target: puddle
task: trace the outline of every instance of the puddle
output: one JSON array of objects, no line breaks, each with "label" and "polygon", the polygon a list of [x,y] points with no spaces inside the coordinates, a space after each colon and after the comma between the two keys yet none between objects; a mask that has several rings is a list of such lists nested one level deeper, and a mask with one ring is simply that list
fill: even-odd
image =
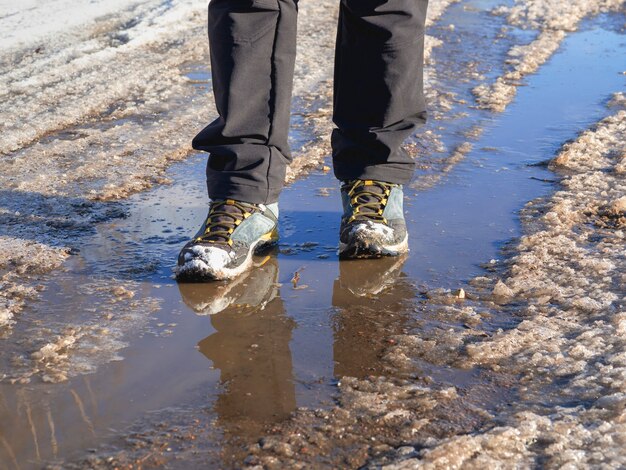
[{"label": "puddle", "polygon": [[[516,214],[524,203],[554,189],[543,181],[554,176],[537,163],[552,157],[562,143],[606,113],[603,101],[625,84],[620,68],[625,36],[600,26],[607,19],[599,19],[568,38],[560,52],[523,87],[507,112],[496,117],[475,109],[464,119],[469,123],[480,122],[486,128],[462,161],[428,190],[406,189],[411,254],[408,258],[361,262],[338,262],[335,252],[340,216],[339,189],[331,173],[320,170],[286,188],[281,198],[281,243],[273,253],[257,259],[261,267],[230,284],[178,285],[172,279],[171,266],[181,245],[205,215],[207,202],[204,184],[204,156],[195,156],[171,167],[168,175],[174,183],[131,197],[124,205],[128,216],[96,226],[97,234],[81,240],[65,271],[51,276],[42,299],[25,313],[10,348],[17,350],[33,347],[28,331],[61,331],[64,325],[98,323],[103,309],[112,315],[112,342],[102,341],[98,330],[85,332],[84,340],[93,347],[82,349],[76,367],[98,364],[96,373],[72,377],[65,383],[51,385],[35,380],[23,385],[0,382],[0,462],[24,468],[40,468],[43,462],[69,460],[120,436],[136,420],[158,423],[164,409],[171,417],[190,409],[207,418],[214,438],[205,444],[223,462],[261,434],[263,428],[283,419],[298,407],[331,406],[339,377],[389,374],[379,360],[386,340],[419,320],[420,305],[427,301],[423,293],[434,287],[455,289],[482,272],[481,264],[499,256],[504,243],[520,234]],[[480,372],[422,363],[422,375],[463,389],[483,380]],[[127,286],[133,295],[119,291],[115,303],[102,298],[98,287]],[[187,75],[200,86],[209,86],[205,70],[189,67]],[[453,146],[464,126],[455,122],[449,126],[446,141]],[[457,22],[457,40],[474,25],[458,23],[456,6],[446,18]],[[430,318],[427,328],[462,327],[444,319]],[[493,329],[513,324],[516,319],[505,317],[492,320]],[[297,124],[296,142],[306,142],[306,126]],[[445,49],[434,52],[445,63]]]}]

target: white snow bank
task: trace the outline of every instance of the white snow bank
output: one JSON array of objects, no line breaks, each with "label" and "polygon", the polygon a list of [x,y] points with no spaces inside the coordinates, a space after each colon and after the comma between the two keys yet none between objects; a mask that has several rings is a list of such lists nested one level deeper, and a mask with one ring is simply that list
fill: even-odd
[{"label": "white snow bank", "polygon": [[10,49],[33,46],[50,36],[67,34],[68,30],[94,22],[98,18],[143,2],[144,3],[149,0],[51,0],[43,2],[39,0],[23,0],[19,2],[12,0],[0,0],[0,35],[3,39],[0,43],[0,53]]}]

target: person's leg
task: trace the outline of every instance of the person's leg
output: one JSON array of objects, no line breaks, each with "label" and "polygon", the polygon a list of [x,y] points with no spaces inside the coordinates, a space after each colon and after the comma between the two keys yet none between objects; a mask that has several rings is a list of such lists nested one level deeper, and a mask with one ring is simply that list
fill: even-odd
[{"label": "person's leg", "polygon": [[401,144],[417,127],[425,122],[426,114],[423,93],[423,56],[425,19],[428,0],[341,0],[335,67],[334,122],[337,126],[332,135],[334,174],[341,180],[377,180],[390,183],[405,184],[411,179],[414,169],[414,161],[401,148]]},{"label": "person's leg", "polygon": [[219,117],[194,138],[192,147],[210,152],[207,168],[207,186],[211,202],[207,216],[197,233],[181,250],[175,271],[178,280],[218,280],[231,279],[254,266],[253,253],[277,241],[278,197],[284,183],[286,167],[291,158],[288,147],[288,133],[293,74],[295,61],[297,0],[211,0],[209,7],[209,27],[213,88]]},{"label": "person's leg", "polygon": [[341,258],[374,258],[384,256],[395,256],[408,251],[408,236],[403,210],[403,184],[410,182],[416,164],[401,147],[403,142],[426,118],[423,90],[423,56],[425,19],[428,0],[341,0],[335,66],[334,122],[337,126],[332,135],[334,173],[343,182],[341,192],[344,211],[340,227],[339,254]]},{"label": "person's leg", "polygon": [[211,70],[215,100],[219,117],[193,139],[193,148],[210,152],[207,168],[207,182],[209,197],[213,200],[230,199],[257,204],[275,203],[284,183],[286,167],[291,159],[288,143],[288,133],[296,41],[297,0],[211,0],[209,7],[209,37],[211,49]]}]

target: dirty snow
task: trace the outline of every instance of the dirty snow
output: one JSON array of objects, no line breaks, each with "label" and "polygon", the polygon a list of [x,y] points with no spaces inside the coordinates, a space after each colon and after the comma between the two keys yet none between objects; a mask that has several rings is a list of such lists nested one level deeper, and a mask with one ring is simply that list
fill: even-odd
[{"label": "dirty snow", "polygon": [[[12,32],[0,51],[0,180],[4,192],[0,220],[9,231],[3,235],[7,256],[34,241],[39,258],[57,259],[63,253],[70,252],[76,238],[93,232],[93,223],[124,215],[99,202],[120,199],[168,180],[163,175],[169,164],[189,156],[191,138],[210,118],[213,97],[182,73],[188,64],[208,64],[206,33],[206,3],[195,0],[94,1],[72,2],[72,15],[67,15],[68,0],[56,0],[52,3],[29,2],[17,8],[14,2],[0,2],[0,29]],[[319,57],[333,57],[337,1],[328,0],[321,2],[303,2],[300,6],[298,57],[295,80],[296,109],[308,118],[303,125],[307,138],[296,150],[295,160],[286,178],[291,182],[304,171],[316,167],[330,152],[327,137],[332,127],[330,116],[332,60],[319,61]],[[0,322],[4,327],[12,325],[23,302],[15,292],[29,270],[23,269],[21,282],[14,274],[1,295],[6,299],[0,313]],[[452,1],[432,2],[428,20],[431,25]],[[60,267],[60,263],[40,263],[35,271],[40,275]],[[427,55],[440,41],[427,36]],[[33,16],[36,20],[24,26]]]},{"label": "dirty snow", "polygon": [[[2,237],[3,290],[0,325],[4,330],[14,324],[27,296],[19,290],[26,289],[33,300],[37,295],[22,284],[36,281],[37,277],[58,268],[79,237],[93,233],[94,224],[125,215],[116,206],[99,202],[123,198],[157,184],[167,183],[162,174],[170,164],[189,155],[191,138],[210,120],[211,96],[196,86],[182,72],[189,63],[209,63],[206,36],[206,2],[179,0],[164,3],[156,0],[76,3],[75,16],[67,14],[67,2],[59,0],[50,5],[31,5],[35,10],[17,9],[12,1],[1,4],[3,15],[0,26],[14,29],[31,13],[37,15],[37,34],[17,35],[0,50],[0,180],[3,194],[0,220],[6,229]],[[301,9],[301,59],[298,65],[296,92],[304,96],[314,90],[321,77],[331,76],[331,60],[318,65],[317,57],[330,54],[334,35],[331,20],[335,14],[336,2],[306,2]],[[36,254],[31,263],[17,262],[12,258],[29,249]],[[305,150],[307,158],[315,154],[318,162],[327,151]],[[55,15],[44,13],[53,7],[58,8]],[[58,18],[73,17],[65,22]]]},{"label": "dirty snow", "polygon": [[568,33],[575,31],[582,20],[593,15],[614,11],[625,11],[626,2],[622,0],[602,0],[598,1],[580,0],[573,1],[551,0],[516,0],[514,7],[502,6],[494,9],[494,13],[506,16],[509,23],[514,26],[533,29],[538,31],[537,37],[529,44],[513,46],[508,53],[508,70],[491,84],[482,84],[474,88],[473,92],[480,107],[501,113],[512,102],[517,92],[517,87],[523,84],[524,77],[537,71],[558,49]]},{"label": "dirty snow", "polygon": [[[105,203],[166,182],[164,171],[173,162],[188,156],[190,138],[206,123],[212,97],[197,87],[181,71],[189,64],[207,63],[205,2],[178,0],[164,3],[157,0],[100,2],[73,2],[73,15],[66,15],[67,1],[57,0],[51,5],[28,4],[37,18],[37,33],[14,34],[0,51],[2,81],[0,87],[0,169],[3,197],[0,219],[7,230],[3,235],[3,282],[0,324],[4,335],[9,334],[27,300],[38,298],[37,282],[45,273],[58,269],[81,237],[92,234],[96,223],[124,216],[124,209]],[[327,136],[332,126],[330,116],[332,61],[318,58],[333,55],[337,1],[301,3],[297,69],[295,83],[296,106],[306,117],[306,141],[296,151],[295,160],[287,175],[291,182],[303,171],[316,166],[329,152]],[[426,90],[434,117],[447,120],[455,97],[434,88],[434,68],[429,52],[442,41],[427,35],[426,58],[432,65],[426,70]],[[16,29],[29,15],[10,2],[0,3],[2,28]],[[406,149],[417,157],[424,146],[444,151],[438,135],[430,128],[421,134],[419,146],[410,142]],[[430,4],[428,22],[431,27],[453,1],[438,1]],[[449,170],[472,146],[465,143],[451,152],[452,158],[441,164]],[[53,7],[56,14],[45,14],[43,9]],[[65,22],[58,19],[73,16]]]},{"label": "dirty snow", "polygon": [[[84,307],[88,317],[76,322],[71,314],[48,321],[44,324],[31,318],[26,334],[18,340],[18,344],[6,344],[3,349],[3,356],[10,361],[11,369],[5,369],[0,377],[0,381],[22,384],[28,383],[35,378],[44,382],[58,383],[66,381],[69,377],[94,372],[99,365],[122,359],[119,351],[127,346],[125,340],[128,335],[145,327],[150,317],[159,307],[159,300],[147,297],[134,299],[136,292],[141,288],[139,283],[112,279],[105,281],[94,281],[76,286],[79,295],[89,300],[91,307]],[[47,314],[45,305],[36,304],[30,313],[35,316]]]},{"label": "dirty snow", "polygon": [[[522,385],[521,393],[529,405],[536,400],[551,404],[547,411],[521,409],[511,414],[505,425],[477,435],[454,438],[424,452],[420,465],[437,467],[451,463],[475,466],[491,466],[506,456],[508,462],[531,465],[540,460],[549,467],[585,468],[604,465],[616,468],[626,465],[624,414],[626,332],[625,289],[626,256],[623,223],[606,224],[615,212],[608,214],[602,208],[624,198],[626,183],[617,169],[626,156],[626,98],[620,93],[611,103],[619,110],[565,147],[553,161],[554,170],[565,174],[560,188],[551,199],[528,205],[525,215],[529,233],[522,238],[518,247],[519,253],[510,260],[510,276],[506,281],[516,301],[523,302],[524,320],[512,331],[504,331],[485,341],[466,345],[470,362],[493,367],[505,366],[520,374]],[[556,379],[562,383],[548,394],[544,391]],[[563,406],[574,397],[579,404],[573,407]],[[545,442],[543,447],[532,446],[532,442]]]},{"label": "dirty snow", "polygon": [[[397,336],[384,355],[385,363],[401,377],[370,379],[344,378],[339,386],[342,406],[327,412],[301,410],[280,436],[269,436],[251,450],[247,463],[294,466],[324,457],[334,464],[444,467],[453,464],[494,466],[504,460],[526,466],[540,461],[555,465],[626,464],[622,461],[625,360],[624,265],[624,175],[626,171],[624,97],[618,94],[612,103],[617,112],[566,146],[552,164],[564,177],[561,189],[551,198],[530,203],[523,213],[525,234],[503,271],[471,281],[464,300],[449,291],[433,289],[423,293],[439,315],[465,322],[462,332],[436,329],[425,339],[415,332]],[[198,90],[180,71],[189,63],[206,63],[205,2],[175,1],[107,2],[110,15],[83,27],[84,21],[98,18],[103,2],[80,3],[81,27],[65,34],[49,36],[46,24],[40,24],[41,37],[28,43],[15,33],[0,54],[0,169],[3,197],[0,220],[9,232],[0,236],[0,335],[9,336],[25,307],[39,296],[40,277],[61,267],[72,251],[71,246],[100,222],[123,216],[123,210],[103,203],[165,182],[164,171],[171,163],[189,155],[189,140],[210,117],[211,97]],[[109,279],[105,283],[80,285],[102,302],[92,322],[39,329],[21,350],[13,351],[15,368],[1,378],[22,384],[36,378],[57,383],[74,374],[93,372],[98,365],[119,358],[125,335],[142,325],[157,303],[140,304],[133,298],[140,285]],[[336,1],[302,2],[296,96],[306,119],[307,143],[297,149],[290,181],[328,155],[331,61],[317,59],[332,54]],[[541,66],[558,47],[559,42],[586,16],[622,7],[623,1],[574,2],[519,0],[514,7],[497,9],[511,24],[540,30],[535,42],[510,49],[510,68],[493,86],[476,88],[478,104],[493,110],[503,109],[513,99],[518,82]],[[522,377],[521,401],[494,421],[495,411],[480,404],[485,396],[497,405],[511,397],[492,396],[490,385],[463,390],[410,376],[419,357],[437,364],[479,371],[500,388],[512,389]],[[438,91],[431,57],[427,92],[436,118],[447,120],[457,97]],[[472,149],[470,142],[453,146],[449,169]],[[424,144],[443,151],[437,127],[424,132]],[[509,313],[515,317],[515,325],[493,328],[488,323]],[[429,25],[453,2],[432,2]],[[0,26],[13,19],[3,14],[12,2],[0,2]],[[569,398],[581,395],[590,403],[569,407]],[[443,42],[427,36],[427,52]],[[424,150],[412,142],[407,148],[414,156]],[[546,398],[548,409],[532,405]],[[463,79],[479,79],[471,70]]]},{"label": "dirty snow", "polygon": [[[341,379],[338,407],[327,411],[299,410],[291,422],[250,450],[247,463],[282,468],[305,468],[312,462],[355,467],[400,469],[417,468],[490,468],[509,467],[588,468],[592,466],[625,467],[626,339],[626,260],[623,204],[626,188],[623,171],[626,154],[626,96],[618,93],[610,103],[614,113],[564,146],[550,166],[562,177],[559,190],[549,197],[530,202],[522,212],[524,234],[512,250],[513,254],[494,275],[476,278],[469,283],[466,302],[444,289],[427,292],[430,301],[422,315],[433,309],[467,325],[466,330],[419,331],[412,335],[396,335],[385,356],[391,374],[419,372],[420,360],[478,371],[517,397],[484,398],[493,392],[488,385],[472,385],[460,395],[458,388],[443,388],[425,378],[410,381],[389,378]],[[508,312],[519,318],[515,327],[493,330],[489,323]],[[509,404],[498,411],[497,402],[503,399]]]},{"label": "dirty snow", "polygon": [[6,335],[9,327],[16,321],[16,317],[23,309],[27,301],[37,298],[39,290],[36,284],[32,285],[23,285],[24,280],[35,280],[42,274],[58,268],[69,255],[67,250],[31,241],[26,241],[0,235],[0,339]]}]

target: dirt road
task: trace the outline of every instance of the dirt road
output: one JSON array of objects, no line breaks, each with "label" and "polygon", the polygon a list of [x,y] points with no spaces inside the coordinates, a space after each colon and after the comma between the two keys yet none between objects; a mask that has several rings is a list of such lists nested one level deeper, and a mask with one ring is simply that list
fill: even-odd
[{"label": "dirt road", "polygon": [[242,467],[459,468],[624,466],[626,373],[625,250],[626,108],[624,98],[624,2],[620,0],[431,1],[427,47],[427,91],[431,121],[406,144],[418,161],[418,173],[405,193],[412,252],[407,258],[360,263],[338,262],[335,251],[340,209],[338,186],[328,169],[331,82],[336,1],[301,2],[298,58],[291,140],[296,156],[281,203],[281,245],[256,270],[231,284],[175,285],[171,271],[177,251],[205,214],[204,156],[191,153],[190,138],[212,117],[211,78],[207,67],[206,4],[195,0],[55,2],[0,3],[0,30],[8,32],[0,50],[0,382],[0,468]]}]

